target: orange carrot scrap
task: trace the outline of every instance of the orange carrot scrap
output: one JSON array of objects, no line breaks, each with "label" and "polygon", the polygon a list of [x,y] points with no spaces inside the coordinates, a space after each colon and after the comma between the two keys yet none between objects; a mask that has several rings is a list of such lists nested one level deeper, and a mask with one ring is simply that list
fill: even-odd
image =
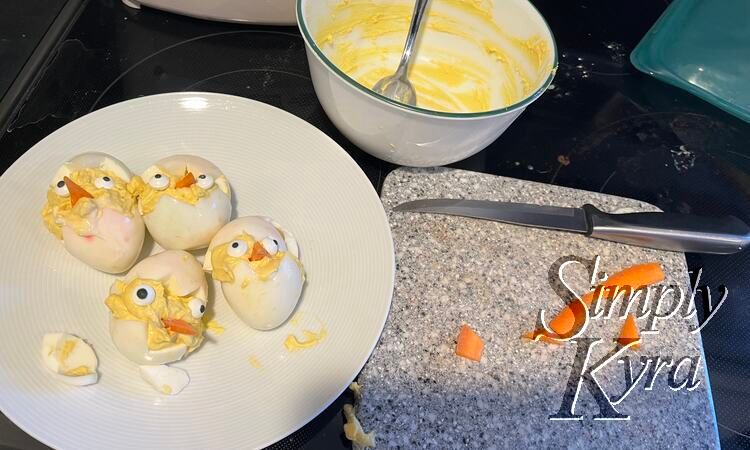
[{"label": "orange carrot scrap", "polygon": [[561,339],[572,336],[583,324],[586,320],[585,313],[582,303],[589,307],[600,294],[602,299],[610,299],[614,297],[617,291],[629,287],[635,289],[663,281],[665,277],[663,271],[658,263],[645,263],[631,266],[611,276],[592,291],[581,296],[581,302],[574,301],[561,310],[555,318],[550,321],[549,328],[555,333],[551,336],[543,328],[523,335],[524,338],[533,339],[541,334],[545,342],[558,342],[551,338]]},{"label": "orange carrot scrap", "polygon": [[71,205],[75,206],[78,201],[82,198],[94,198],[93,195],[67,177],[66,175],[63,180],[68,190],[70,197]]},{"label": "orange carrot scrap", "polygon": [[250,257],[249,256],[250,261],[257,261],[262,259],[270,255],[262,245],[260,242],[256,241],[253,246]]},{"label": "orange carrot scrap", "polygon": [[610,276],[602,285],[603,288],[613,290],[612,288],[616,286],[623,288],[628,285],[633,289],[657,283],[663,281],[665,277],[664,273],[661,267],[658,263],[646,263],[632,266]]},{"label": "orange carrot scrap", "polygon": [[176,333],[189,335],[194,336],[198,334],[192,325],[182,320],[178,319],[162,319],[163,325],[169,330]]},{"label": "orange carrot scrap", "polygon": [[175,187],[176,188],[180,188],[189,187],[194,184],[196,180],[192,172],[187,172],[181,179],[176,182]]},{"label": "orange carrot scrap", "polygon": [[476,361],[480,361],[484,347],[484,341],[467,325],[463,325],[458,336],[455,353],[459,356]]},{"label": "orange carrot scrap", "polygon": [[631,312],[627,317],[620,332],[618,339],[618,343],[624,346],[629,344],[633,342],[637,342],[631,348],[637,351],[640,347],[640,343],[641,339],[636,323],[635,318]]}]

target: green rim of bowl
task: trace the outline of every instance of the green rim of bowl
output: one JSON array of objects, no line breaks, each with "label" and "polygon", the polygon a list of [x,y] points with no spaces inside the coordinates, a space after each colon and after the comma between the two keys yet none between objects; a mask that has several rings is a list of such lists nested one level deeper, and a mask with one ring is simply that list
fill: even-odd
[{"label": "green rim of bowl", "polygon": [[553,54],[553,61],[552,68],[548,77],[537,90],[517,103],[501,108],[487,111],[464,113],[454,113],[438,111],[407,105],[376,93],[358,82],[342,71],[331,61],[327,57],[319,47],[307,28],[302,9],[302,0],[297,0],[296,5],[297,23],[307,44],[315,53],[320,60],[339,77],[365,94],[375,99],[389,104],[401,109],[425,115],[457,119],[463,119],[494,116],[526,107],[540,96],[550,85],[556,73],[558,66],[558,53],[554,36],[544,17],[532,3],[527,1],[530,7],[539,15],[551,38]]}]

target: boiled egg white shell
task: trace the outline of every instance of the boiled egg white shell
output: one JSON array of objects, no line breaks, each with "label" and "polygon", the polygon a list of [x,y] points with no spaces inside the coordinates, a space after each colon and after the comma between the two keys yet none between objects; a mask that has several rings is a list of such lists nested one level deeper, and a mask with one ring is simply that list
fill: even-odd
[{"label": "boiled egg white shell", "polygon": [[202,158],[190,155],[174,155],[158,161],[140,176],[147,183],[161,169],[165,170],[167,176],[174,177],[188,169],[196,178],[203,174],[213,180],[217,187],[211,194],[198,200],[195,205],[183,202],[167,194],[161,196],[153,210],[144,215],[144,220],[151,235],[160,246],[166,249],[193,250],[206,247],[217,231],[230,220],[232,208],[230,188],[220,169],[212,163]]},{"label": "boiled egg white shell", "polygon": [[[41,352],[43,361],[45,365],[53,374],[55,378],[68,384],[78,386],[84,386],[94,384],[98,381],[98,375],[97,371],[98,363],[98,359],[92,347],[83,340],[75,335],[63,333],[49,333],[44,335],[42,342],[42,348]],[[91,373],[85,375],[75,376],[66,375],[65,372],[80,367],[87,367]],[[61,357],[61,351],[66,342],[74,342],[75,344],[69,355],[63,360]]]},{"label": "boiled egg white shell", "polygon": [[231,214],[231,206],[230,199],[221,189],[216,189],[206,197],[202,198],[194,205],[186,203],[167,194],[161,196],[158,201],[154,210],[143,216],[145,224],[153,238],[162,248],[169,249],[192,250],[205,248],[218,229],[229,221]]},{"label": "boiled egg white shell", "polygon": [[112,173],[125,181],[130,181],[132,174],[126,165],[113,156],[104,153],[96,152],[89,152],[75,156],[61,166],[57,171],[53,179],[53,184],[55,184],[60,180],[74,172],[83,168],[98,168]]},{"label": "boiled egg white shell", "polygon": [[299,254],[298,244],[292,234],[275,223],[269,217],[251,216],[236,219],[223,227],[212,240],[204,261],[204,270],[213,271],[211,256],[214,247],[231,241],[245,232],[258,240],[272,239],[277,241],[278,251],[287,252],[275,273],[264,281],[253,270],[248,263],[237,264],[233,271],[233,282],[221,282],[222,293],[232,309],[247,325],[259,330],[270,330],[276,328],[285,322],[294,310],[299,300],[304,283],[304,274],[290,254],[297,258]]},{"label": "boiled egg white shell", "polygon": [[[234,281],[230,283],[222,282],[222,293],[235,313],[247,324],[258,330],[270,330],[278,327],[286,321],[295,309],[302,291],[304,280],[298,265],[289,256],[285,256],[282,260],[276,273],[268,280],[261,280],[248,264],[239,264],[234,271]],[[245,279],[249,280],[248,285],[243,289],[242,284]]]},{"label": "boiled egg white shell", "polygon": [[95,269],[108,273],[121,273],[132,267],[140,253],[145,237],[145,226],[142,218],[137,212],[131,217],[123,215],[113,209],[103,208],[97,218],[97,211],[92,212],[88,219],[96,225],[96,234],[89,237],[81,236],[68,226],[63,226],[62,231],[64,247],[72,255]]},{"label": "boiled egg white shell", "polygon": [[[88,238],[79,235],[69,226],[62,225],[63,244],[67,251],[73,256],[94,268],[109,273],[121,273],[132,267],[140,253],[145,237],[145,226],[142,218],[137,212],[131,216],[124,215],[97,202],[97,206],[102,209],[98,218],[95,211],[88,218],[94,226],[96,234]],[[75,156],[58,169],[50,185],[53,186],[65,177],[76,171],[86,168],[97,168],[110,172],[128,183],[131,179],[131,173],[125,164],[109,154],[90,152]]]}]

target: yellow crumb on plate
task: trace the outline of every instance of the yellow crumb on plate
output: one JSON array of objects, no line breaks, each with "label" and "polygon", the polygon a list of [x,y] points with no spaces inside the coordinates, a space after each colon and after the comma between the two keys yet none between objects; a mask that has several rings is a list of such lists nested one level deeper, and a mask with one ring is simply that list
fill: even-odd
[{"label": "yellow crumb on plate", "polygon": [[257,357],[253,355],[248,358],[248,361],[251,366],[256,369],[261,369],[262,367],[262,365]]},{"label": "yellow crumb on plate", "polygon": [[225,332],[225,328],[218,323],[215,319],[210,319],[206,324],[206,329],[217,335],[221,335]]},{"label": "yellow crumb on plate", "polygon": [[318,333],[308,330],[303,330],[303,338],[301,339],[292,334],[288,335],[284,343],[287,350],[291,352],[311,348],[319,344],[327,335],[326,329],[322,328]]}]

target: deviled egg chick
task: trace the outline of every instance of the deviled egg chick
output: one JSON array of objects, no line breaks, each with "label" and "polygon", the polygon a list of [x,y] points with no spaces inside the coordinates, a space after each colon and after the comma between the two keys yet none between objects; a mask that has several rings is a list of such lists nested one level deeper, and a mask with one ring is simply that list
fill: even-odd
[{"label": "deviled egg chick", "polygon": [[147,258],[135,265],[123,280],[115,281],[105,302],[111,313],[110,332],[115,346],[127,358],[140,365],[152,365],[165,364],[182,359],[202,344],[205,325],[202,319],[206,310],[207,284],[205,275],[199,262],[189,253],[182,251],[166,251]]},{"label": "deviled egg chick", "polygon": [[112,156],[101,153],[84,153],[73,158],[58,169],[50,184],[42,214],[45,226],[56,238],[60,239],[68,252],[78,259],[98,270],[110,273],[120,273],[126,271],[135,263],[143,245],[145,230],[144,224],[136,205],[136,198],[130,189],[131,174],[124,164]]},{"label": "deviled egg chick", "polygon": [[300,297],[305,280],[305,272],[300,261],[297,243],[292,235],[268,218],[255,216],[239,218],[225,225],[211,241],[204,262],[204,269],[211,272],[214,279],[221,282],[222,293],[233,310],[247,325],[260,330],[268,330],[278,327],[286,321],[294,310]]},{"label": "deviled egg chick", "polygon": [[186,155],[175,155],[158,161],[143,172],[139,179],[138,193],[139,197],[138,206],[150,234],[161,247],[172,250],[192,250],[206,247],[215,233],[229,221],[231,213],[231,197],[229,184],[226,178],[214,164],[202,158]]}]

